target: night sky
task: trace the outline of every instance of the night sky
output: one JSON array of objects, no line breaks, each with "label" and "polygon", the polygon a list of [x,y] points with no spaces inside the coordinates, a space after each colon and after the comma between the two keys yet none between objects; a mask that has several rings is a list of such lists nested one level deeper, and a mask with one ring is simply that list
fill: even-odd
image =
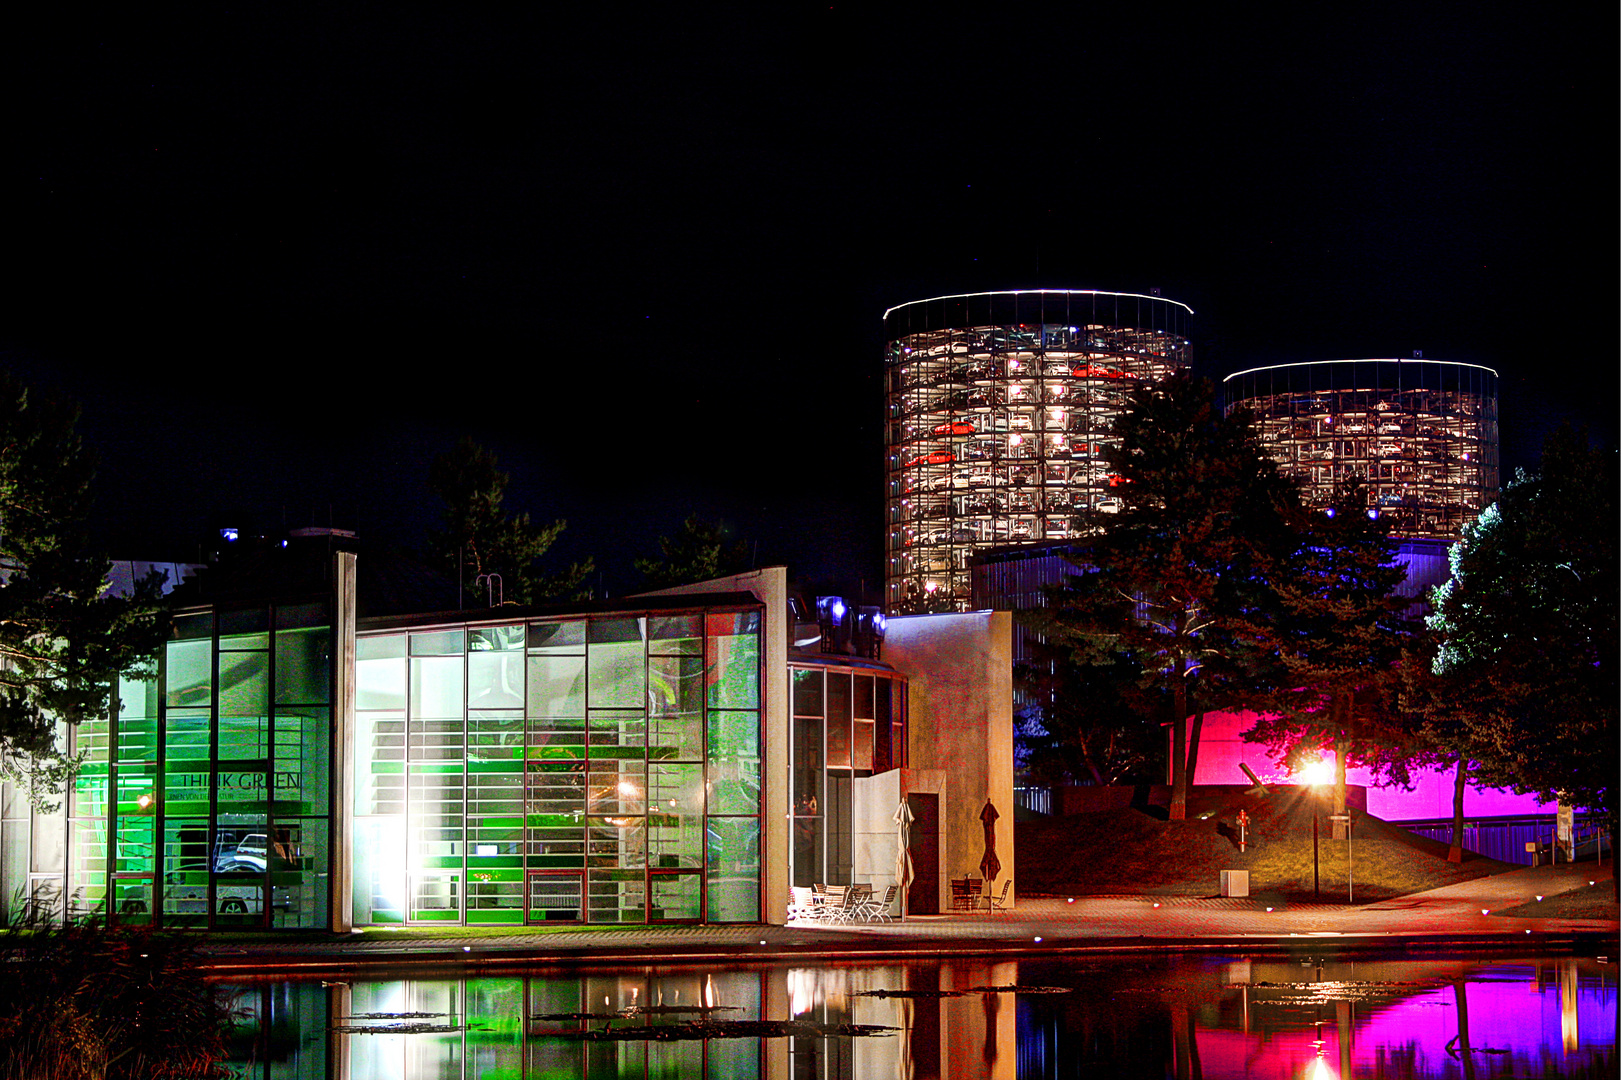
[{"label": "night sky", "polygon": [[493,448],[513,475],[511,508],[571,521],[560,555],[595,554],[609,593],[635,585],[629,562],[692,511],[729,520],[765,563],[787,562],[800,579],[875,584],[882,544],[881,311],[944,292],[1036,287],[1150,291],[1191,304],[1199,369],[1213,377],[1265,362],[1413,354],[1499,369],[1505,466],[1533,466],[1546,432],[1567,417],[1613,447],[1617,428],[1614,27],[1524,5],[1431,3],[1290,8],[992,5],[875,14],[841,5],[592,7],[590,14],[542,5],[416,15],[385,5],[290,13],[266,4],[10,27],[0,48],[7,88],[0,365],[84,404],[83,432],[102,460],[99,513],[107,547],[120,556],[185,559],[224,525],[261,532],[328,523],[415,548],[437,513],[424,484],[428,462],[466,432]]}]

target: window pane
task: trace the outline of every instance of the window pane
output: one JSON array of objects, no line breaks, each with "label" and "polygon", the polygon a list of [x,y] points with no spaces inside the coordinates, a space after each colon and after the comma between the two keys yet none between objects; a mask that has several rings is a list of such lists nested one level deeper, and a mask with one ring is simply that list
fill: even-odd
[{"label": "window pane", "polygon": [[403,710],[406,704],[407,662],[404,656],[393,658],[358,659],[356,665],[356,708],[360,710],[382,709]]},{"label": "window pane", "polygon": [[708,920],[712,922],[754,922],[759,920],[759,823],[757,818],[712,818],[708,819],[708,851],[707,874]]},{"label": "window pane", "polygon": [[650,706],[649,757],[697,761],[703,758],[702,661],[699,656],[670,656],[649,658]]},{"label": "window pane", "polygon": [[645,819],[639,816],[613,816],[587,818],[588,865],[593,868],[635,870],[639,879],[646,863]]},{"label": "window pane", "polygon": [[278,632],[275,637],[275,697],[278,704],[325,704],[330,696],[331,665],[331,631],[324,626],[305,629]]},{"label": "window pane", "polygon": [[847,769],[851,768],[850,745],[850,724],[848,720],[841,723],[828,719],[826,730],[826,746],[827,768],[832,769]]},{"label": "window pane", "polygon": [[870,675],[856,674],[854,680],[853,716],[857,719],[874,719],[874,677]]},{"label": "window pane", "polygon": [[167,926],[198,926],[207,924],[210,868],[208,853],[208,819],[204,817],[166,820],[163,833],[163,919]]},{"label": "window pane", "polygon": [[406,654],[407,634],[394,634],[392,635],[358,636],[356,642],[357,660],[362,661],[404,658]]},{"label": "window pane", "polygon": [[709,781],[709,812],[713,814],[758,814],[760,790],[759,715],[754,712],[716,710],[709,713],[710,749],[708,769]]},{"label": "window pane", "polygon": [[165,692],[166,704],[170,706],[208,707],[211,702],[211,642],[205,638],[201,639],[169,642],[166,647]]},{"label": "window pane", "polygon": [[419,859],[428,860],[418,865],[432,867],[458,865],[462,855],[464,779],[460,773],[431,771],[431,766],[410,765],[408,794],[408,826],[413,852]]},{"label": "window pane", "polygon": [[190,761],[207,761],[210,757],[209,712],[199,709],[172,709],[168,710],[165,728],[164,756],[169,762]]},{"label": "window pane", "polygon": [[327,837],[328,823],[324,818],[305,818],[278,822],[274,829],[279,857],[271,866],[272,926],[293,928],[317,928],[325,925],[327,918],[327,896],[326,892],[328,853]]},{"label": "window pane", "polygon": [[588,809],[593,815],[641,815],[646,813],[647,783],[646,762],[638,760],[593,759],[589,764]]},{"label": "window pane", "polygon": [[402,713],[356,713],[356,779],[355,812],[360,815],[403,815],[405,811],[405,721]]},{"label": "window pane", "polygon": [[874,725],[872,721],[856,720],[854,726],[853,764],[856,770],[871,771],[874,767]]},{"label": "window pane", "polygon": [[464,723],[460,718],[443,720],[410,720],[408,727],[408,760],[415,762],[451,762],[459,764],[465,760],[466,754],[464,743]]},{"label": "window pane", "polygon": [[464,632],[458,629],[428,633],[412,634],[410,640],[410,652],[413,657],[424,656],[461,656],[464,651]]},{"label": "window pane", "polygon": [[461,717],[463,710],[463,661],[460,655],[451,657],[413,658],[411,662],[410,702],[412,719]]},{"label": "window pane", "polygon": [[329,759],[330,727],[329,711],[324,708],[308,708],[300,710],[278,709],[275,719],[275,741],[272,768],[274,812],[283,815],[303,816],[327,814],[327,772]]},{"label": "window pane", "polygon": [[500,709],[509,708],[520,709],[524,707],[524,689],[523,654],[519,652],[503,652],[486,651],[469,653],[467,658],[468,708]]},{"label": "window pane", "polygon": [[823,713],[822,674],[821,669],[801,668],[793,668],[792,672],[793,678],[793,715],[798,716],[808,716],[821,717]]},{"label": "window pane", "polygon": [[222,652],[219,657],[219,708],[222,716],[263,716],[268,710],[269,655],[267,651]]},{"label": "window pane", "polygon": [[650,764],[648,768],[649,800],[648,842],[650,866],[656,869],[681,868],[701,868],[703,860],[704,766],[700,764]]},{"label": "window pane", "polygon": [[644,644],[638,640],[590,645],[588,657],[588,702],[592,708],[645,708],[647,688]]},{"label": "window pane", "polygon": [[467,757],[469,761],[495,762],[502,761],[517,763],[524,757],[524,715],[518,710],[478,710],[469,712]]},{"label": "window pane", "polygon": [[583,653],[585,640],[585,621],[561,622],[529,623],[527,630],[527,646],[530,651]]},{"label": "window pane", "polygon": [[492,651],[520,651],[524,648],[525,628],[521,623],[507,626],[483,627],[468,630],[467,649],[469,653]]},{"label": "window pane", "polygon": [[646,758],[646,715],[640,711],[620,710],[616,711],[592,711],[589,722],[590,754],[593,758]]},{"label": "window pane", "polygon": [[702,878],[699,873],[686,874],[654,874],[650,880],[651,895],[650,899],[651,917],[652,921],[698,921],[701,917],[701,892]]},{"label": "window pane", "polygon": [[716,708],[758,708],[760,671],[758,635],[751,633],[713,635],[709,636],[709,705]]},{"label": "window pane", "polygon": [[530,717],[583,717],[585,713],[585,660],[584,656],[548,655],[531,655],[528,659],[528,677],[527,706]]},{"label": "window pane", "polygon": [[592,869],[588,871],[587,920],[593,923],[645,923],[646,898],[644,873],[641,869],[632,870]]},{"label": "window pane", "polygon": [[697,615],[653,617],[648,618],[649,652],[655,655],[679,655],[696,656],[701,655],[703,644],[703,630],[701,617]]}]

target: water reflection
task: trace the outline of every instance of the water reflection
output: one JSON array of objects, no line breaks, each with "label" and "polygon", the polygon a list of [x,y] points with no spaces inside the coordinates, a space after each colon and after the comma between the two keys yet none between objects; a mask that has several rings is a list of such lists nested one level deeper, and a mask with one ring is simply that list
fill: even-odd
[{"label": "water reflection", "polygon": [[[1100,1075],[1263,1078],[1608,1076],[1616,1072],[1616,983],[1614,967],[1589,960],[1340,961],[1315,956],[1280,959],[1143,956],[1040,961],[683,970],[649,969],[577,976],[548,972],[501,978],[404,979],[332,984],[269,982],[231,987],[247,1017],[234,1045],[233,1075],[274,1080],[405,1080],[500,1077],[764,1077],[773,1080],[928,1080],[935,1077],[1038,1078]],[[766,1022],[743,1037],[731,1037],[737,1022]],[[849,1024],[885,1030],[851,1036]]]}]

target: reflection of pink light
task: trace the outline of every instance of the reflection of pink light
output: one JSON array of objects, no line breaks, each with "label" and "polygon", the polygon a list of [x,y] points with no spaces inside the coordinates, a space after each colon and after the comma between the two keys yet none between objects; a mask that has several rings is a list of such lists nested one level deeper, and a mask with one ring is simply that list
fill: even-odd
[{"label": "reflection of pink light", "polygon": [[[1493,981],[1473,982],[1465,988],[1471,1046],[1510,1050],[1509,1056],[1492,1056],[1493,1063],[1537,1065],[1549,1054],[1575,1072],[1585,1071],[1579,1058],[1564,1049],[1565,1027],[1571,1020],[1563,1013],[1558,973],[1545,961],[1541,989],[1537,985],[1534,963],[1503,964],[1476,971]],[[1412,1056],[1414,1076],[1462,1075],[1445,1047],[1458,1033],[1457,998],[1450,984],[1384,1005],[1357,1003],[1351,1040],[1351,1077],[1387,1074],[1391,1060]],[[1276,1022],[1302,1026],[1281,1030],[1271,1027],[1250,1032],[1200,1028],[1195,1032],[1204,1077],[1300,1078],[1314,1075],[1316,1028],[1298,1016],[1278,1013]],[[1577,990],[1575,1017],[1576,1052],[1585,1055],[1615,1051],[1617,992],[1613,982],[1601,989],[1590,973]],[[1332,1064],[1340,1061],[1335,1008],[1327,1003],[1322,1010],[1323,1057]],[[1502,1075],[1541,1074],[1514,1067]],[[1260,1014],[1252,998],[1249,1013],[1252,1025]]]}]

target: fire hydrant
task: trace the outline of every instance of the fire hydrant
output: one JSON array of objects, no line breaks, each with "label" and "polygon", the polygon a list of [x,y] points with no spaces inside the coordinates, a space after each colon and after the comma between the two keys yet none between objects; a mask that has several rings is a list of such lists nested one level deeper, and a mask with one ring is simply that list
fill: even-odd
[{"label": "fire hydrant", "polygon": [[1238,837],[1240,852],[1242,853],[1246,851],[1247,838],[1247,827],[1249,823],[1247,812],[1241,809],[1237,815]]}]

